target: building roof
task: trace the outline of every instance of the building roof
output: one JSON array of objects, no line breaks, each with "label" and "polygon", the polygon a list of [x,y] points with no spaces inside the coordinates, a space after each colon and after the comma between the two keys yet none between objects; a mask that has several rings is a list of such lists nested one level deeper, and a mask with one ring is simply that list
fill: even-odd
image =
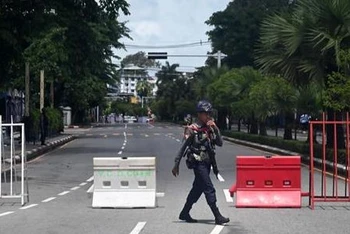
[{"label": "building roof", "polygon": [[142,68],[138,66],[135,66],[134,64],[130,64],[126,66],[122,69],[125,70],[147,70],[144,68]]}]

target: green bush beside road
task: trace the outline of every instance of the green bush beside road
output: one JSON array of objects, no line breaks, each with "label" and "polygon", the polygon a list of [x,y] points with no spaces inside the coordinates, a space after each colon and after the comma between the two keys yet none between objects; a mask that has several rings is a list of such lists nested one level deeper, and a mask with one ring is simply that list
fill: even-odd
[{"label": "green bush beside road", "polygon": [[[23,121],[25,125],[25,131],[26,141],[30,141],[34,142],[39,140],[40,134],[40,113],[39,109],[32,109],[30,113],[30,116],[26,117],[24,117]],[[62,115],[60,110],[59,109],[51,108],[45,108],[47,118],[48,122],[48,126],[47,133],[49,137],[52,136],[56,135],[63,131],[64,128],[63,123]]]},{"label": "green bush beside road", "polygon": [[62,114],[60,110],[53,108],[46,108],[46,113],[48,120],[48,134],[49,136],[58,134],[63,131],[64,128],[63,123]]},{"label": "green bush beside road", "polygon": [[[294,152],[300,154],[301,156],[308,157],[310,154],[310,147],[308,142],[299,141],[293,140],[285,140],[281,138],[269,136],[263,136],[251,134],[240,132],[227,131],[222,133],[224,134],[222,135],[232,138],[259,144],[277,148]],[[314,145],[314,157],[322,159],[323,155],[323,149],[322,144],[316,143]],[[347,156],[346,150],[337,150],[338,158],[338,163],[345,165]],[[334,154],[334,149],[327,149],[326,158],[328,161],[333,162]]]}]

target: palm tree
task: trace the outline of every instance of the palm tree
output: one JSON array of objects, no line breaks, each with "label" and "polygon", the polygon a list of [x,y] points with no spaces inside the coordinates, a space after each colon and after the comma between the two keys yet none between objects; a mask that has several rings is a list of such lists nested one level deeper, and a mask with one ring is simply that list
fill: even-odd
[{"label": "palm tree", "polygon": [[146,81],[148,80],[142,80],[144,81],[139,81],[136,86],[136,90],[141,99],[142,105],[142,109],[143,107],[143,97],[146,97],[150,95],[152,91],[153,87],[151,86],[153,85],[148,82]]},{"label": "palm tree", "polygon": [[[350,47],[350,0],[298,0],[292,14],[285,14],[273,15],[267,18],[262,25],[261,34],[261,39],[257,50],[258,54],[256,61],[260,65],[263,72],[279,74],[288,80],[297,87],[301,87],[313,81],[327,89],[327,76],[340,70],[340,51]],[[343,133],[343,129],[339,125],[338,132],[338,148],[344,148]],[[333,148],[333,128],[327,129],[327,144]],[[334,117],[334,110],[328,107],[328,119],[332,120]],[[338,113],[337,118],[342,117]]]}]

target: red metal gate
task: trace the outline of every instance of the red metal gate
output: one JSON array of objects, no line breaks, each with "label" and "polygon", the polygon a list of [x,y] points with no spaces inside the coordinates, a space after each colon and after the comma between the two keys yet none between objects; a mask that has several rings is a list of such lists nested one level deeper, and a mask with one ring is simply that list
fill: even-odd
[{"label": "red metal gate", "polygon": [[[321,121],[310,121],[310,154],[309,177],[310,186],[309,197],[310,195],[309,204],[313,210],[316,202],[350,202],[350,182],[349,159],[350,144],[349,139],[350,127],[349,112],[346,115],[346,120],[340,121],[330,121],[326,120],[326,116],[324,113]],[[345,149],[338,149],[338,131],[341,126],[345,137]],[[327,130],[333,130],[333,141],[334,147],[331,148],[327,147]]]}]

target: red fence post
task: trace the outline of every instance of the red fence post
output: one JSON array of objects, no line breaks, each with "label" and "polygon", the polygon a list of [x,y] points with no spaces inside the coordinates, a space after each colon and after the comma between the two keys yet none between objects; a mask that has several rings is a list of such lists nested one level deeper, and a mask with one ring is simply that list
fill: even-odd
[{"label": "red fence post", "polygon": [[[348,196],[350,202],[350,182],[349,163],[349,159],[350,155],[349,154],[350,148],[350,144],[349,139],[350,135],[349,123],[350,125],[349,118],[349,113],[346,113],[346,178],[347,180],[345,184],[347,185],[347,186],[345,190],[345,196]],[[347,192],[348,189],[348,194]]]},{"label": "red fence post", "polygon": [[327,175],[326,160],[326,136],[325,138],[326,130],[326,116],[324,112],[322,115],[322,156],[323,154],[322,159],[323,164],[322,167],[322,181],[323,183],[322,196],[326,197],[327,195]]},{"label": "red fence post", "polygon": [[314,144],[313,135],[313,124],[311,121],[310,126],[310,162],[310,193],[311,209],[314,209],[314,147],[313,142]]}]

